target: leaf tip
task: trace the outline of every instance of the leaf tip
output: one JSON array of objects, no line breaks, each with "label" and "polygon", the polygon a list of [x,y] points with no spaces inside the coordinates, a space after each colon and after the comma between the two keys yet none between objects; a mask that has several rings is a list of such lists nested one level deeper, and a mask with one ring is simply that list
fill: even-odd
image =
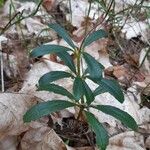
[{"label": "leaf tip", "polygon": [[25,113],[23,117],[23,121],[24,123],[28,123],[32,121],[30,120],[29,119],[27,116],[27,113]]}]

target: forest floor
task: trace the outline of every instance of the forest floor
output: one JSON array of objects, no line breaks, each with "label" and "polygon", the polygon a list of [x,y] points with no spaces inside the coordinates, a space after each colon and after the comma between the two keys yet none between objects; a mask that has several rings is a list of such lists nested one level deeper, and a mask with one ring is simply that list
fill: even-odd
[{"label": "forest floor", "polygon": [[[23,116],[28,109],[35,104],[53,99],[62,98],[61,96],[43,91],[38,91],[36,86],[40,77],[46,73],[55,70],[59,70],[66,71],[67,69],[55,55],[45,55],[42,57],[34,59],[29,56],[32,49],[42,44],[47,43],[68,46],[66,42],[62,39],[52,30],[46,25],[56,22],[63,26],[70,35],[75,43],[80,45],[86,34],[93,29],[103,29],[109,34],[108,38],[104,38],[91,44],[86,50],[90,54],[105,67],[104,76],[108,78],[117,80],[120,84],[124,92],[125,100],[123,104],[118,103],[109,93],[104,93],[96,97],[95,102],[99,104],[108,104],[119,108],[129,113],[135,119],[139,126],[139,131],[135,132],[128,129],[115,119],[104,114],[99,115],[97,111],[94,112],[98,119],[106,128],[110,136],[109,144],[106,150],[146,150],[150,149],[150,52],[150,0],[127,0],[126,2],[119,0],[113,0],[105,5],[96,0],[91,1],[85,0],[44,0],[39,5],[37,1],[10,0],[1,3],[0,14],[0,91],[0,150],[91,150],[96,149],[95,142],[95,135],[88,131],[88,125],[82,120],[76,120],[75,109],[67,109],[42,118],[39,120],[27,124],[23,122]],[[71,80],[63,81],[61,80],[57,82],[70,90],[72,86]],[[91,86],[94,87],[91,82]]]}]

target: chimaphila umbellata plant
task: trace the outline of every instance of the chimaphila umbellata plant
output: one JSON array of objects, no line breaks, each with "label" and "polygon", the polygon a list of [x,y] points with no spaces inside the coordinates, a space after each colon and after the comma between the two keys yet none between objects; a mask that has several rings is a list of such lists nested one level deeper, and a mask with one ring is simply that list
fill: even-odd
[{"label": "chimaphila umbellata plant", "polygon": [[[114,117],[119,120],[125,125],[130,128],[136,131],[138,127],[134,119],[127,113],[113,106],[107,105],[93,105],[92,103],[97,95],[101,94],[105,92],[109,92],[117,100],[121,103],[125,102],[124,101],[124,96],[120,86],[116,81],[104,78],[102,74],[104,69],[103,65],[99,63],[96,59],[86,52],[85,53],[85,48],[93,42],[101,38],[108,37],[105,31],[100,29],[92,33],[85,37],[80,47],[77,47],[73,42],[70,37],[67,33],[64,28],[59,25],[55,23],[48,26],[58,33],[59,37],[60,36],[69,44],[71,48],[66,47],[58,45],[53,45],[51,44],[47,45],[43,45],[34,49],[31,53],[31,57],[37,57],[42,56],[46,54],[56,54],[64,63],[69,68],[69,72],[63,71],[52,71],[43,75],[39,80],[38,86],[38,90],[43,90],[56,93],[67,97],[67,100],[53,100],[45,102],[42,102],[34,106],[28,110],[24,116],[24,122],[28,122],[36,120],[44,116],[63,109],[76,106],[80,109],[78,116],[84,114],[88,124],[92,129],[96,135],[96,143],[100,150],[105,150],[109,142],[109,137],[106,130],[103,126],[89,110],[89,108],[96,109]],[[63,87],[54,83],[54,81],[66,78],[73,78],[73,88],[72,93]],[[99,86],[93,91],[87,83],[86,81],[87,79],[91,80]],[[84,70],[81,62],[83,59],[88,67]],[[68,52],[72,52],[76,59],[75,63],[72,58]]]}]

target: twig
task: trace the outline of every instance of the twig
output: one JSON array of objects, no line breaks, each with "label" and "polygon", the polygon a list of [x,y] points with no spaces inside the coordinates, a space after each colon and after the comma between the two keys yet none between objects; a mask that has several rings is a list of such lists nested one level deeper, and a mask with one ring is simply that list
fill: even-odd
[{"label": "twig", "polygon": [[87,37],[101,24],[103,23],[106,18],[109,14],[109,10],[110,11],[113,4],[114,0],[112,0],[109,4],[108,8],[105,14],[105,16],[104,16],[102,21],[96,23],[96,24],[86,35],[84,39],[81,44],[80,48],[82,48],[84,42],[86,38]]},{"label": "twig", "polygon": [[[25,19],[33,16],[38,12],[39,8],[43,1],[41,0],[38,5],[36,9],[34,10],[36,11],[34,11],[30,14],[27,16],[22,16],[24,12],[24,9],[21,13],[19,12],[14,15],[14,16],[6,25],[2,30],[0,34],[1,35],[12,26],[15,24],[19,23],[20,22]],[[18,13],[19,15],[19,19],[15,21],[12,23],[11,23],[17,16],[18,18]]]},{"label": "twig", "polygon": [[71,0],[69,0],[70,13],[70,21],[72,24],[72,9]]},{"label": "twig", "polygon": [[139,67],[140,68],[143,64],[150,51],[150,46],[146,53]]},{"label": "twig", "polygon": [[91,8],[92,3],[91,0],[90,0],[89,5],[87,16],[86,21],[85,32],[85,36],[87,34],[88,26],[88,19],[90,14]]},{"label": "twig", "polygon": [[4,86],[4,78],[3,65],[3,59],[2,52],[0,50],[0,55],[1,69],[1,90],[3,93],[5,89]]},{"label": "twig", "polygon": [[12,26],[12,21],[17,17],[15,16],[20,15],[20,12],[17,12],[9,21],[2,30],[0,34],[1,35],[9,28]]}]

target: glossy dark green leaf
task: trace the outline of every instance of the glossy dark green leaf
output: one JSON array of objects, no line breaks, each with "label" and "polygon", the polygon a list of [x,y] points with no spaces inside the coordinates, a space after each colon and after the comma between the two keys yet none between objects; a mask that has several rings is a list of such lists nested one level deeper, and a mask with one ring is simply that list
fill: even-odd
[{"label": "glossy dark green leaf", "polygon": [[49,24],[48,26],[57,32],[59,36],[61,36],[74,50],[76,47],[71,39],[69,35],[64,28],[59,25],[60,24],[55,23],[53,24]]},{"label": "glossy dark green leaf", "polygon": [[65,78],[73,77],[70,73],[63,71],[52,71],[50,72],[45,74],[41,77],[39,81],[39,85],[44,85],[45,83],[45,85],[51,82],[53,82],[60,79]]},{"label": "glossy dark green leaf", "polygon": [[135,120],[134,121],[133,117],[130,116],[127,112],[123,111],[118,108],[108,105],[98,105],[93,108],[95,108],[101,111],[114,117],[119,120],[125,125],[133,130],[137,131],[136,130],[138,129],[138,127]]},{"label": "glossy dark green leaf", "polygon": [[113,96],[121,103],[125,102],[124,101],[124,95],[119,84],[114,80],[104,79],[103,79],[99,82],[100,86],[102,86],[104,90],[105,90],[111,94]]},{"label": "glossy dark green leaf", "polygon": [[104,68],[104,66],[97,61],[96,61],[94,57],[93,57],[87,53],[84,52],[83,55],[84,58],[88,67],[88,71],[90,75],[91,78],[93,78],[93,80],[101,79],[102,77],[102,72]]},{"label": "glossy dark green leaf", "polygon": [[57,94],[61,94],[60,95],[66,96],[71,99],[74,99],[73,95],[71,93],[61,86],[54,84],[43,84],[45,85],[40,85],[38,88],[39,91],[46,91],[53,92]]},{"label": "glossy dark green leaf", "polygon": [[106,90],[101,86],[98,86],[94,91],[94,93],[93,91],[94,96],[98,96],[96,95],[102,94],[108,91]]},{"label": "glossy dark green leaf", "polygon": [[94,42],[99,39],[102,38],[106,38],[107,37],[107,33],[103,30],[99,29],[101,30],[98,30],[90,34],[84,41],[82,48],[83,48],[89,45],[93,42]]},{"label": "glossy dark green leaf", "polygon": [[94,95],[92,91],[85,81],[83,81],[84,92],[87,102],[88,106],[89,105],[94,101]]},{"label": "glossy dark green leaf", "polygon": [[42,45],[32,50],[32,52],[30,54],[31,57],[37,57],[42,56],[47,54],[51,54],[59,52],[63,52],[70,51],[72,50],[68,48],[63,46],[55,45],[51,45],[47,44],[49,45]]},{"label": "glossy dark green leaf", "polygon": [[102,125],[95,117],[92,113],[88,112],[85,112],[87,120],[87,121],[96,135],[96,143],[99,148],[99,149],[104,150],[106,150],[106,148],[109,142],[109,137],[106,130]]},{"label": "glossy dark green leaf", "polygon": [[72,106],[76,105],[68,101],[60,100],[52,100],[54,101],[43,102],[36,105],[29,109],[26,113],[23,118],[24,122],[30,122],[38,119],[44,116],[54,112],[62,110],[69,107],[74,107]]},{"label": "glossy dark green leaf", "polygon": [[76,69],[72,58],[67,52],[61,52],[57,53],[57,55],[60,59],[64,61],[65,65],[66,65],[75,73],[76,73]]},{"label": "glossy dark green leaf", "polygon": [[80,100],[80,99],[84,94],[84,88],[82,79],[80,77],[76,77],[74,81],[73,88],[74,98],[75,96],[76,100]]}]

